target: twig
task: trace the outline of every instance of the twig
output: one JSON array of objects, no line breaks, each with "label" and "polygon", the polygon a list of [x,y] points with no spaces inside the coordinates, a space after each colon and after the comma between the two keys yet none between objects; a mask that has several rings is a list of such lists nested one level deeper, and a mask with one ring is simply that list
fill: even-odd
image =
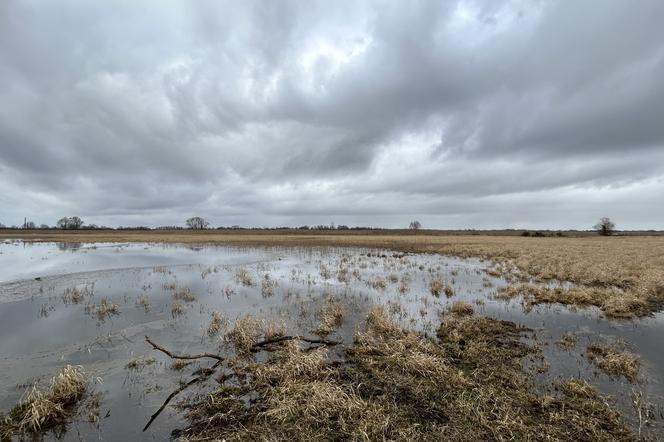
[{"label": "twig", "polygon": [[[142,431],[145,432],[166,407],[173,398],[186,389],[192,385],[199,382],[209,378],[214,371],[223,361],[219,360],[209,370],[198,376],[192,379],[188,382],[175,390],[168,396],[159,409],[153,414],[148,422],[145,426]],[[154,347],[156,345],[148,340]],[[165,352],[165,350],[159,349]],[[169,356],[174,357],[170,355],[170,353]]]},{"label": "twig", "polygon": [[173,359],[189,360],[198,359],[209,358],[214,359],[220,362],[224,362],[224,358],[216,354],[209,353],[205,353],[197,355],[178,355],[173,353],[161,346],[152,341],[147,335],[145,339],[154,349],[162,352],[168,356]]}]

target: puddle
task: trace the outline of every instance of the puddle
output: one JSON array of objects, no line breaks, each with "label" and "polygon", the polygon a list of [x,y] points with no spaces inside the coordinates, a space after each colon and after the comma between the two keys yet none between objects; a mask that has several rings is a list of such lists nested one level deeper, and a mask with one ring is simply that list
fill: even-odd
[{"label": "puddle", "polygon": [[[146,335],[171,350],[190,353],[231,351],[218,335],[210,338],[206,332],[213,312],[218,310],[229,323],[250,312],[255,317],[283,322],[289,334],[310,334],[318,325],[315,315],[326,295],[341,299],[347,307],[343,325],[328,338],[350,343],[355,329],[370,304],[384,303],[403,325],[433,335],[439,322],[439,312],[458,299],[473,304],[476,314],[512,321],[535,330],[536,342],[541,345],[548,368],[538,379],[547,383],[561,376],[582,377],[613,397],[632,420],[636,419],[632,401],[633,391],[643,392],[660,414],[664,403],[664,354],[661,350],[661,338],[664,334],[664,314],[639,320],[618,322],[602,320],[595,309],[575,310],[560,306],[538,306],[526,312],[518,300],[492,300],[492,295],[507,282],[483,272],[488,264],[476,259],[463,259],[434,255],[401,254],[352,248],[303,248],[194,246],[142,244],[71,244],[7,242],[0,245],[0,409],[6,410],[19,401],[28,384],[51,377],[64,364],[79,364],[104,381],[94,389],[102,394],[99,422],[92,424],[84,420],[73,422],[62,440],[164,440],[184,422],[170,406],[144,434],[141,429],[179,382],[191,379],[191,367],[180,372],[170,369],[171,359],[151,349],[144,339]],[[621,339],[641,357],[643,382],[636,384],[607,377],[588,364],[584,353],[588,344]],[[450,297],[431,294],[431,280],[439,276],[455,293]],[[177,301],[183,312],[173,312],[174,293],[186,287],[196,299]],[[575,333],[577,343],[567,350],[555,344],[564,333]],[[99,316],[97,308],[103,299],[118,308],[117,314]],[[80,298],[63,296],[67,289],[77,288]],[[205,368],[208,363],[200,360],[194,364]],[[662,434],[660,418],[657,430]]]}]

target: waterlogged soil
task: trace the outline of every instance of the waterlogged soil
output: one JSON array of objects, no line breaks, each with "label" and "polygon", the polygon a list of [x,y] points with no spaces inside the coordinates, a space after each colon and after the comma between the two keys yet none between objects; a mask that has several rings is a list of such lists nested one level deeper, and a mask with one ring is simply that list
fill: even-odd
[{"label": "waterlogged soil", "polygon": [[[181,371],[171,369],[171,360],[145,343],[146,335],[166,348],[183,353],[215,352],[225,356],[233,353],[232,346],[223,341],[224,332],[245,314],[282,323],[288,334],[312,335],[318,324],[317,313],[325,298],[334,297],[346,306],[342,325],[327,338],[351,344],[354,331],[361,326],[368,307],[382,303],[403,326],[434,336],[442,314],[452,302],[461,300],[472,304],[477,315],[512,321],[533,330],[527,340],[540,348],[542,357],[529,362],[542,385],[563,377],[584,378],[607,394],[637,430],[645,421],[634,406],[634,397],[641,397],[640,403],[650,403],[654,421],[647,430],[662,437],[662,412],[664,405],[664,355],[661,338],[664,334],[664,314],[631,321],[610,321],[602,318],[596,309],[572,309],[557,305],[524,307],[519,299],[493,299],[498,289],[509,282],[484,272],[491,264],[477,259],[463,259],[431,254],[409,254],[353,248],[188,246],[153,244],[78,244],[11,242],[0,243],[0,410],[7,410],[20,401],[29,385],[46,381],[65,364],[81,365],[92,376],[100,379],[91,388],[101,396],[97,419],[90,419],[85,412],[72,421],[61,440],[164,440],[186,423],[171,406],[143,433],[142,428],[172,391],[191,378],[195,368],[210,365],[200,360]],[[620,342],[640,357],[642,367],[637,383],[629,383],[624,377],[610,378],[588,362],[585,352],[588,345]],[[213,336],[207,334],[212,312],[222,313],[221,330]],[[96,308],[103,298],[118,310],[104,315]],[[431,280],[440,279],[448,289],[436,295],[431,292]],[[213,388],[214,380],[186,391],[191,394]],[[576,337],[569,346],[557,345],[564,334]],[[74,290],[81,296],[65,296],[65,292]],[[46,433],[45,440],[55,440],[55,435]],[[175,296],[183,290],[194,296]]]}]

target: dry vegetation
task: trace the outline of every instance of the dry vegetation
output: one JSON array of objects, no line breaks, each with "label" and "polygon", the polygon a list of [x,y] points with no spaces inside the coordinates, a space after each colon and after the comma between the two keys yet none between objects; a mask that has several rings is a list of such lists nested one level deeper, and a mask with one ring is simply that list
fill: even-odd
[{"label": "dry vegetation", "polygon": [[[622,418],[594,388],[581,381],[563,380],[539,394],[521,360],[536,351],[520,341],[523,330],[508,322],[455,314],[445,315],[436,340],[400,328],[382,306],[369,310],[364,330],[357,332],[351,346],[341,351],[342,363],[333,361],[327,348],[313,346],[306,348],[296,341],[283,342],[265,362],[259,363],[254,360],[233,363],[231,369],[237,382],[226,384],[210,393],[179,404],[189,422],[180,437],[186,441],[202,440],[409,440],[413,441],[556,440],[608,441],[635,440]],[[240,326],[254,332],[258,329],[257,321],[244,318]]]},{"label": "dry vegetation", "polygon": [[341,325],[345,310],[344,306],[339,301],[329,298],[327,298],[323,303],[318,313],[319,325],[315,332],[321,336],[325,336],[331,333],[336,328]]},{"label": "dry vegetation", "polygon": [[113,303],[106,297],[101,297],[99,304],[91,304],[86,306],[86,313],[96,316],[99,321],[103,321],[106,319],[120,314],[119,306]]},{"label": "dry vegetation", "polygon": [[0,440],[10,440],[13,436],[26,435],[32,435],[35,439],[39,435],[49,430],[64,426],[72,415],[87,389],[88,381],[81,367],[68,365],[50,380],[50,385],[45,389],[40,389],[35,385],[27,393],[24,399],[5,416],[0,413]]},{"label": "dry vegetation", "polygon": [[213,337],[217,335],[225,324],[226,320],[225,316],[220,312],[214,311],[211,315],[211,319],[207,329],[207,334],[209,337]]},{"label": "dry vegetation", "polygon": [[612,344],[600,345],[597,344],[588,346],[586,354],[589,360],[607,375],[614,377],[624,376],[627,379],[632,382],[636,381],[640,368],[640,359],[637,355],[625,349],[617,343]]},{"label": "dry vegetation", "polygon": [[257,319],[250,315],[246,315],[236,320],[233,328],[225,335],[225,340],[233,344],[237,352],[243,354],[249,353],[252,347],[258,340],[261,336],[261,322]]},{"label": "dry vegetation", "polygon": [[173,294],[173,298],[176,300],[187,302],[192,302],[196,300],[196,298],[189,288],[177,288]]},{"label": "dry vegetation", "polygon": [[463,315],[471,315],[474,313],[474,309],[472,305],[464,301],[457,301],[452,302],[449,308],[449,312],[454,314]]},{"label": "dry vegetation", "polygon": [[[462,235],[454,232],[355,231],[351,232],[239,231],[82,231],[76,232],[3,230],[0,234],[2,238],[20,238],[45,241],[106,242],[128,241],[194,243],[224,243],[240,245],[274,245],[295,246],[324,245],[378,247],[410,252],[439,253],[465,257],[479,256],[503,264],[497,272],[522,279],[534,278],[541,281],[557,280],[574,282],[578,288],[572,291],[550,289],[548,294],[541,293],[530,299],[536,302],[557,302],[572,304],[598,306],[607,316],[620,318],[646,315],[661,308],[664,303],[664,236],[616,236],[608,237],[592,236],[528,238],[495,234]],[[240,279],[244,285],[254,285],[251,276],[245,272]]]},{"label": "dry vegetation", "polygon": [[84,291],[83,291],[76,287],[69,287],[65,289],[63,296],[63,301],[66,304],[78,304],[83,301],[84,297]]}]

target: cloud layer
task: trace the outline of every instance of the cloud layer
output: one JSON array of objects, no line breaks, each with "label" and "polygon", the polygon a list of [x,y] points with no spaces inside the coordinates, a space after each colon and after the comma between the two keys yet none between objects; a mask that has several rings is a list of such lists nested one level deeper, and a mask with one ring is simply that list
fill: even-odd
[{"label": "cloud layer", "polygon": [[89,222],[114,225],[182,224],[187,216],[204,215],[215,225],[287,225],[337,223],[401,227],[416,218],[429,228],[512,227],[588,228],[601,216],[610,216],[623,228],[664,228],[664,25],[664,3],[657,0],[552,2],[547,1],[367,2],[311,2],[125,1],[105,3],[61,0],[57,2],[20,1],[0,3],[0,222],[19,225],[24,216],[51,225],[61,216],[78,214]]}]

